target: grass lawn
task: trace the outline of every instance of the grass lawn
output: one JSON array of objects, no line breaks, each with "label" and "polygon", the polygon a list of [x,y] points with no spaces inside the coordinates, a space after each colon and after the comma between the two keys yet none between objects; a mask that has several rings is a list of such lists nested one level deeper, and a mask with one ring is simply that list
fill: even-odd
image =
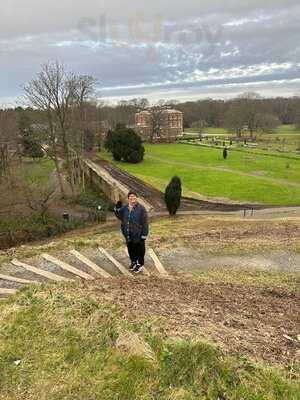
[{"label": "grass lawn", "polygon": [[[285,135],[296,136],[298,135],[300,140],[300,129],[296,128],[296,126],[294,125],[281,125],[273,132],[275,133],[268,134],[264,134],[261,136],[270,136],[274,135],[278,136]],[[232,135],[236,135],[225,128],[223,128],[205,127],[207,128],[202,129],[205,134],[214,135],[225,135],[229,136]],[[184,133],[198,133],[200,129],[196,128],[186,128]]]},{"label": "grass lawn", "polygon": [[50,176],[54,169],[55,168],[54,163],[52,160],[45,158],[34,161],[30,159],[25,159],[21,170],[20,171],[20,175],[26,182],[31,183],[39,184],[45,186],[49,184],[50,180]]},{"label": "grass lawn", "polygon": [[[231,134],[227,129],[223,128],[216,128],[208,127],[203,129],[203,133],[210,135],[223,135],[230,136]],[[196,128],[186,128],[185,131],[185,133],[198,133],[200,129]]]},{"label": "grass lawn", "polygon": [[[255,202],[274,205],[300,205],[300,187],[288,186],[289,182],[296,184],[300,183],[300,175],[299,160],[288,160],[283,157],[273,157],[232,151],[225,162],[222,156],[222,150],[218,149],[206,148],[181,144],[154,145],[146,144],[146,155],[142,164],[129,164],[115,161],[116,165],[144,180],[161,190],[165,188],[172,176],[177,175],[182,179],[183,186],[186,194],[190,192],[195,192],[208,197],[221,197],[233,200]],[[107,153],[101,153],[99,157],[111,160],[111,155]],[[253,176],[241,175],[239,173],[253,174]],[[276,182],[272,179],[285,181]],[[222,170],[223,167],[231,171]],[[271,180],[264,179],[264,177],[271,178]]]},{"label": "grass lawn", "polygon": [[[295,151],[300,145],[300,129],[295,127],[295,125],[281,125],[272,133],[265,133],[256,135],[258,140],[258,147],[255,151],[259,151],[259,148],[270,151],[275,151],[283,148],[290,151]],[[231,132],[224,128],[218,128],[206,127],[203,132],[206,135],[211,136],[215,136],[222,140],[222,138],[236,136],[236,133]],[[186,128],[184,134],[184,138],[197,138],[199,130],[196,128]]]}]

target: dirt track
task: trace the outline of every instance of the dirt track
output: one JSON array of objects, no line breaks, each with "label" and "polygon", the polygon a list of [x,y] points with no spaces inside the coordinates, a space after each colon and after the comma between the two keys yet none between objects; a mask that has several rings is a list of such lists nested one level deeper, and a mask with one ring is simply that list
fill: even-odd
[{"label": "dirt track", "polygon": [[[149,203],[152,205],[155,211],[163,211],[166,209],[162,192],[149,185],[125,171],[120,169],[104,160],[98,160],[93,162],[95,162],[109,172],[113,177],[126,186],[135,190]],[[180,210],[185,211],[199,210],[216,211],[237,211],[247,209],[257,209],[266,208],[258,205],[244,204],[228,204],[217,202],[213,202],[195,199],[184,198],[182,200]]]}]

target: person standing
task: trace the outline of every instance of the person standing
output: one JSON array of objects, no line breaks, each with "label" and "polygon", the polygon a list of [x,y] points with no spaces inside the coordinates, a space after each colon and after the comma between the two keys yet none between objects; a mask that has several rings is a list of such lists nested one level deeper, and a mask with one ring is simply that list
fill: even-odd
[{"label": "person standing", "polygon": [[138,194],[134,191],[130,191],[128,194],[128,204],[123,206],[122,202],[118,201],[114,209],[116,217],[121,220],[121,230],[126,242],[131,263],[129,269],[136,273],[142,272],[144,268],[145,244],[149,231],[148,220],[148,215],[146,209],[138,201]]}]

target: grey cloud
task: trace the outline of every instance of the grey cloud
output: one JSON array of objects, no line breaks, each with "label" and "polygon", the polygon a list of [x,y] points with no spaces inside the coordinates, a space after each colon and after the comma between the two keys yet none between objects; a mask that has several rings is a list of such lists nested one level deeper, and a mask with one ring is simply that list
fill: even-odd
[{"label": "grey cloud", "polygon": [[[200,1],[186,0],[183,5],[182,1],[174,0],[171,5],[167,0],[153,1],[144,4],[135,0],[87,1],[62,0],[46,6],[36,0],[21,1],[13,0],[2,0],[0,7],[0,99],[16,96],[21,93],[21,85],[33,77],[40,68],[40,64],[49,60],[58,59],[66,63],[67,67],[76,71],[95,75],[100,83],[100,88],[111,88],[102,92],[105,97],[147,95],[151,97],[170,92],[184,97],[184,91],[192,96],[204,93],[217,93],[225,95],[252,85],[266,93],[272,89],[280,93],[296,91],[298,83],[300,55],[299,34],[300,5],[295,1],[244,1]],[[233,68],[240,68],[245,72],[245,76],[229,76],[221,80],[210,77],[204,81],[190,80],[199,70],[206,74],[212,68],[221,71],[229,71]],[[143,30],[143,34],[132,36],[128,27],[128,19],[137,24],[137,15],[146,17],[143,24],[137,27]],[[258,67],[272,64],[291,63],[289,68],[264,71]],[[100,36],[101,25],[99,19],[102,13],[106,13],[108,34],[104,37]],[[162,18],[162,30],[154,36],[158,13]],[[89,18],[86,29],[78,29],[83,17]],[[255,66],[260,73],[256,76],[251,75],[249,66]],[[117,21],[117,33],[112,31],[112,18]]]},{"label": "grey cloud", "polygon": [[104,13],[110,18],[118,20],[121,19],[127,19],[137,14],[152,18],[159,13],[164,19],[169,20],[175,18],[186,18],[194,16],[206,16],[210,14],[226,14],[233,17],[258,10],[268,10],[273,12],[276,10],[285,9],[296,4],[295,0],[265,0],[263,3],[259,0],[248,0],[244,1],[236,0],[227,0],[226,2],[219,0],[212,1],[208,0],[185,0],[184,3],[180,0],[173,0],[171,4],[168,0],[155,0],[142,2],[137,0],[106,0],[102,1],[96,0],[87,0],[83,1],[65,0],[55,1],[46,3],[39,0],[2,0],[0,4],[0,37],[16,36],[26,34],[36,34],[44,32],[53,32],[69,30],[77,27],[79,20],[85,17],[90,17],[97,19],[100,15]]}]

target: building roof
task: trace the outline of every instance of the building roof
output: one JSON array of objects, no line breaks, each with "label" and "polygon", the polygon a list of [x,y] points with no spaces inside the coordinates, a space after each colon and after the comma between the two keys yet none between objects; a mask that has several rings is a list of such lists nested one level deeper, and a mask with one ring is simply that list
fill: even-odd
[{"label": "building roof", "polygon": [[[166,109],[162,111],[164,112],[162,113],[175,113],[184,114],[180,111],[175,109]],[[147,115],[151,114],[151,112],[147,110],[142,110],[144,111],[141,111],[135,114],[138,114],[136,115],[141,114],[147,114]]]},{"label": "building roof", "polygon": [[174,109],[167,109],[165,110],[164,111],[164,112],[171,113],[178,113],[182,114],[182,112],[178,110]]}]

